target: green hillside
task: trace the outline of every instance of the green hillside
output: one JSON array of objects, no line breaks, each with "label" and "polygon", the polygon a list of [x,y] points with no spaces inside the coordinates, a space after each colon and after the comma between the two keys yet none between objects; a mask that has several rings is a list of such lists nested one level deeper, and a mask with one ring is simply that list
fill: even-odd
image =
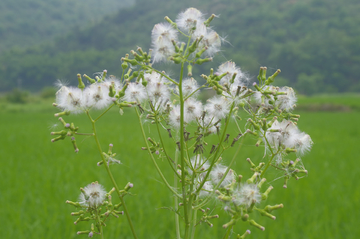
[{"label": "green hillside", "polygon": [[258,67],[264,65],[274,72],[278,67],[282,70],[280,82],[293,86],[301,93],[308,94],[323,92],[331,93],[335,92],[360,91],[360,82],[357,72],[360,62],[360,8],[360,2],[353,0],[336,1],[332,0],[305,0],[301,1],[287,0],[237,0],[184,1],[166,0],[137,1],[132,8],[120,10],[117,14],[111,15],[100,22],[91,25],[85,29],[75,30],[66,35],[58,37],[55,41],[22,50],[12,48],[0,55],[0,91],[8,90],[16,86],[16,82],[20,79],[24,88],[32,90],[37,90],[46,85],[52,85],[56,79],[75,79],[77,73],[91,74],[106,69],[113,75],[120,75],[120,58],[138,45],[146,49],[150,46],[150,33],[154,24],[162,21],[165,14],[174,20],[179,12],[191,6],[196,7],[207,14],[214,13],[220,16],[213,21],[214,28],[225,40],[223,51],[215,59],[214,66],[226,60],[233,60],[252,76],[257,75]]},{"label": "green hillside", "polygon": [[74,1],[68,0],[2,0],[0,3],[0,36],[1,40],[0,47],[0,51],[4,51],[11,47],[18,46],[22,47],[37,44],[58,35],[66,33],[73,28],[98,22],[104,15],[110,14],[116,12],[120,9],[133,4],[135,0],[105,0],[101,1],[93,0],[78,0]]}]

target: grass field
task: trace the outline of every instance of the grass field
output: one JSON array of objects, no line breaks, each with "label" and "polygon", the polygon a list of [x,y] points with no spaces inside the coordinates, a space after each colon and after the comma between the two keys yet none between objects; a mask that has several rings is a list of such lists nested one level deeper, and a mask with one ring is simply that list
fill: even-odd
[{"label": "grass field", "polygon": [[[41,103],[30,105],[0,105],[0,153],[1,157],[0,174],[0,222],[1,238],[83,238],[87,236],[77,236],[76,231],[89,229],[86,222],[73,225],[75,218],[70,215],[74,208],[64,202],[68,200],[76,201],[80,192],[79,188],[97,180],[108,189],[112,187],[104,168],[95,165],[100,159],[93,139],[85,137],[77,139],[80,152],[76,155],[69,140],[51,143],[50,128],[56,128],[57,120],[53,115],[56,111],[51,107],[49,102],[48,106]],[[273,221],[267,218],[257,217],[257,221],[266,227],[265,233],[244,223],[236,224],[236,232],[242,232],[249,228],[253,233],[246,238],[294,239],[319,238],[360,238],[359,216],[360,183],[358,183],[360,172],[358,151],[360,140],[360,112],[356,110],[335,111],[301,112],[299,128],[312,136],[314,143],[311,153],[303,157],[303,162],[309,172],[308,176],[298,181],[290,180],[287,190],[282,188],[283,179],[268,182],[275,187],[268,200],[268,204],[284,203],[284,208],[275,212],[277,219]],[[134,183],[133,196],[125,197],[139,237],[149,239],[174,238],[173,213],[159,208],[173,205],[173,200],[157,174],[146,152],[140,150],[143,144],[136,116],[130,109],[120,116],[117,110],[113,110],[98,123],[99,136],[104,152],[110,142],[114,144],[114,150],[123,164],[112,167],[112,171],[119,185],[123,186],[130,181]],[[261,160],[263,151],[255,148],[252,141],[246,141],[235,167],[238,173],[248,176],[248,165],[245,160],[248,156],[257,163]],[[111,218],[105,229],[105,238],[132,238],[124,216],[119,219]],[[222,211],[213,228],[201,224],[195,238],[222,238],[224,231],[220,226],[229,219]],[[65,119],[81,126],[81,132],[91,132],[91,127],[85,115],[71,115]],[[317,97],[300,99],[300,104],[338,102],[335,98],[322,96],[322,102]],[[341,99],[341,104],[354,109],[360,106],[357,96],[346,96]],[[209,207],[221,211],[221,205],[214,200]],[[280,176],[275,172],[269,176],[275,178]],[[160,162],[160,166],[167,166],[167,162]],[[166,176],[172,181],[170,171]]]}]

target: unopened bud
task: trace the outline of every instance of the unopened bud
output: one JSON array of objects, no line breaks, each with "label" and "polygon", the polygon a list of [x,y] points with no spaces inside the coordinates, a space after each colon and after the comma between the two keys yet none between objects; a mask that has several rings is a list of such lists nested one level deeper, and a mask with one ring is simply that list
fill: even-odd
[{"label": "unopened bud", "polygon": [[265,230],[265,227],[264,227],[257,223],[253,220],[249,220],[250,225],[254,226],[263,231]]},{"label": "unopened bud", "polygon": [[79,82],[78,87],[78,88],[83,90],[85,88],[85,84],[83,82],[80,74],[77,74],[78,82]]}]

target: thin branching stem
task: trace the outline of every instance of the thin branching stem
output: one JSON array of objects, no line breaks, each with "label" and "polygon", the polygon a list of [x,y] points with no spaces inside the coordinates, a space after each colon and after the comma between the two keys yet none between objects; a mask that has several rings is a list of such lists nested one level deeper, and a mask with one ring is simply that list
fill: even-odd
[{"label": "thin branching stem", "polygon": [[[158,133],[160,140],[160,142],[162,146],[166,157],[172,170],[173,170],[175,174],[179,176],[176,171],[176,168],[175,169],[173,163],[173,162],[170,161],[170,158],[168,154],[167,153],[165,145],[164,145],[160,130],[159,125],[160,124],[157,117],[159,116],[155,115],[155,121],[157,128]],[[176,165],[175,163],[175,168],[176,166]]]},{"label": "thin branching stem", "polygon": [[104,156],[102,152],[101,146],[99,140],[97,136],[95,124],[96,123],[95,120],[93,120],[88,111],[86,113],[92,124],[94,135],[94,139],[95,139],[98,150],[102,159],[103,165],[104,165],[109,176],[115,188],[119,198],[121,202],[131,230],[134,238],[137,239],[137,236],[127,208],[125,202],[117,184],[112,174]]},{"label": "thin branching stem", "polygon": [[172,192],[178,197],[181,197],[170,185],[165,178],[156,162],[156,161],[151,152],[150,149],[145,133],[141,120],[141,118],[139,112],[137,108],[135,108],[139,121],[140,126],[143,138],[145,142],[147,150],[154,165],[160,176],[165,184],[169,189]]},{"label": "thin branching stem", "polygon": [[101,114],[93,121],[96,122],[106,113],[115,105],[115,103],[110,106]]},{"label": "thin branching stem", "polygon": [[[175,219],[176,235],[177,239],[181,239],[180,232],[179,216],[177,212],[176,214],[175,212]],[[174,188],[177,189],[178,179],[179,176],[176,171],[174,174]],[[174,210],[178,212],[178,208],[179,206],[178,201],[178,197],[174,197]],[[175,165],[177,165],[178,159],[178,154],[179,152],[176,145],[175,154]]]},{"label": "thin branching stem", "polygon": [[[209,176],[212,169],[218,158],[217,157],[219,154],[220,149],[224,140],[229,123],[233,109],[234,109],[234,103],[232,103],[224,130],[219,142],[219,144],[216,150],[213,161],[212,162],[210,165],[206,174],[195,193],[195,194],[199,193],[201,189],[205,183]],[[222,179],[219,183],[221,184],[221,183],[225,177],[229,169],[229,167]]]}]

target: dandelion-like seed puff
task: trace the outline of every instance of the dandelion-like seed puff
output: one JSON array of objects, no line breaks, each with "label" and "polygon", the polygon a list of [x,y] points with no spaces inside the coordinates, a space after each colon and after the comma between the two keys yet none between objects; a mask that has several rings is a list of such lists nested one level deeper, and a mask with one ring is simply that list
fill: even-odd
[{"label": "dandelion-like seed puff", "polygon": [[82,192],[79,197],[79,201],[81,205],[92,207],[96,207],[100,206],[103,202],[105,198],[106,192],[103,186],[99,184],[97,183],[99,182],[93,182],[82,189]]}]

